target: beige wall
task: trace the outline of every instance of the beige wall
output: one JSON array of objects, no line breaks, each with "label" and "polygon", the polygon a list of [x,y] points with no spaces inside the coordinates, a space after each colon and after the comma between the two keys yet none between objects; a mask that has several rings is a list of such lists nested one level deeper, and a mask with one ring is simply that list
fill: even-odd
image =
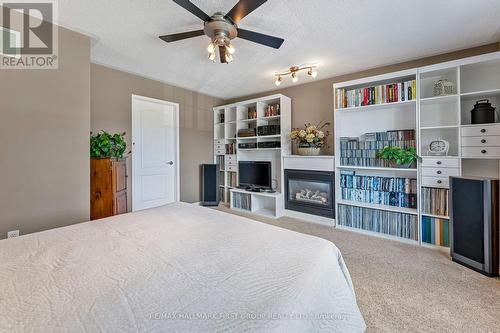
[{"label": "beige wall", "polygon": [[[333,122],[333,84],[337,82],[341,82],[395,71],[424,66],[491,52],[500,51],[500,43],[495,43],[478,47],[421,59],[378,68],[322,80],[314,81],[304,84],[233,99],[227,101],[224,103],[232,103],[236,101],[240,101],[278,93],[284,94],[292,99],[292,127],[300,127],[309,122],[314,123],[324,120]],[[333,133],[330,134],[329,141],[329,147],[324,149],[324,153],[329,154],[333,154]],[[333,123],[330,129],[331,133],[333,128]]]},{"label": "beige wall", "polygon": [[89,146],[88,135],[90,127],[90,42],[87,37],[64,29],[59,29],[59,70],[0,70],[0,239],[5,238],[7,231],[20,229],[21,234],[30,233],[89,220]]},{"label": "beige wall", "polygon": [[[181,175],[180,184],[181,200],[187,202],[200,202],[199,192],[199,165],[203,163],[213,163],[213,118],[212,107],[222,102],[222,100],[159,82],[98,65],[92,63],[91,68],[91,129],[95,132],[102,130],[117,132],[125,131],[128,147],[131,148],[131,128],[132,124],[131,109],[131,98],[132,94],[170,101],[180,104],[180,153]],[[131,190],[131,158],[128,158],[128,168],[129,172],[128,187]],[[129,208],[130,206],[131,192],[129,190]]]}]

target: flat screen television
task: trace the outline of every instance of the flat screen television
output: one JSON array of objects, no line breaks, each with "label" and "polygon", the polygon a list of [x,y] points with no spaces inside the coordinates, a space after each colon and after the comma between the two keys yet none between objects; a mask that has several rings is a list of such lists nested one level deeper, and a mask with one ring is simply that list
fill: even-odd
[{"label": "flat screen television", "polygon": [[243,188],[247,188],[251,187],[265,189],[272,189],[271,170],[271,162],[249,161],[239,161],[239,186]]}]

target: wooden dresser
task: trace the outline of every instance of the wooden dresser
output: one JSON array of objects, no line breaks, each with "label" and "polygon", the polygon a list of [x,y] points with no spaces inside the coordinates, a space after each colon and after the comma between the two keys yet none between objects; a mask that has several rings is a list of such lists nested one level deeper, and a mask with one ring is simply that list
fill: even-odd
[{"label": "wooden dresser", "polygon": [[91,159],[91,168],[90,172],[91,182],[91,191],[90,195],[91,207],[91,220],[94,220],[116,215],[127,213],[127,182],[126,161],[113,159]]}]

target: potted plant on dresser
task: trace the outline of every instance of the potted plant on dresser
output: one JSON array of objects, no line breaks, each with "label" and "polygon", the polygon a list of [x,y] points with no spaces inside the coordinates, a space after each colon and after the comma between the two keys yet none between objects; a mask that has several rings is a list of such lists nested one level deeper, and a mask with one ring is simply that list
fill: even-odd
[{"label": "potted plant on dresser", "polygon": [[331,123],[323,121],[315,125],[308,123],[301,129],[297,128],[293,129],[290,135],[290,139],[297,145],[297,149],[298,155],[307,156],[316,156],[320,155],[321,148],[325,145],[327,137],[329,136],[329,132],[323,129]]},{"label": "potted plant on dresser", "polygon": [[122,214],[127,212],[127,180],[126,161],[124,156],[127,146],[124,137],[126,133],[118,134],[111,134],[101,130],[100,132],[90,137],[90,155],[91,159],[90,164],[91,189],[90,193],[91,213],[90,211],[91,220]]}]

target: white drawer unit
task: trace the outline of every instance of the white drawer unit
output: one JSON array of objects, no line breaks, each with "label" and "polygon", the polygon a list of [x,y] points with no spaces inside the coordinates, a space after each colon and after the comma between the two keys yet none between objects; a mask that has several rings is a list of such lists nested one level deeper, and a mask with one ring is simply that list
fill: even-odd
[{"label": "white drawer unit", "polygon": [[221,144],[223,145],[225,144],[225,140],[223,139],[215,139],[214,142],[215,145]]},{"label": "white drawer unit", "polygon": [[232,172],[236,172],[238,171],[238,167],[234,165],[228,165],[226,169],[227,171]]},{"label": "white drawer unit", "polygon": [[473,137],[463,137],[462,140],[462,147],[485,147],[500,146],[500,136],[475,136]]},{"label": "white drawer unit", "polygon": [[237,156],[235,155],[227,155],[226,157],[227,161],[237,161]]},{"label": "white drawer unit", "polygon": [[237,167],[238,166],[238,162],[234,160],[227,160],[226,165],[231,166]]},{"label": "white drawer unit", "polygon": [[462,127],[461,132],[461,136],[464,137],[487,136],[500,136],[500,124],[481,124],[483,125],[464,126]]},{"label": "white drawer unit", "polygon": [[225,149],[215,149],[214,152],[215,150],[215,155],[225,155]]},{"label": "white drawer unit", "polygon": [[500,158],[500,147],[462,147],[462,157],[465,158]]},{"label": "white drawer unit", "polygon": [[214,146],[214,150],[224,150],[225,152],[225,145],[223,144],[215,144]]},{"label": "white drawer unit", "polygon": [[422,168],[422,176],[426,177],[442,177],[459,176],[460,174],[459,168],[435,168],[425,167],[427,168]]},{"label": "white drawer unit", "polygon": [[422,162],[421,164],[423,168],[429,167],[448,168],[459,168],[460,163],[458,158],[435,157],[434,157],[424,157],[422,158]]},{"label": "white drawer unit", "polygon": [[449,178],[447,177],[435,177],[423,176],[422,179],[422,186],[427,187],[448,187],[449,185]]}]

